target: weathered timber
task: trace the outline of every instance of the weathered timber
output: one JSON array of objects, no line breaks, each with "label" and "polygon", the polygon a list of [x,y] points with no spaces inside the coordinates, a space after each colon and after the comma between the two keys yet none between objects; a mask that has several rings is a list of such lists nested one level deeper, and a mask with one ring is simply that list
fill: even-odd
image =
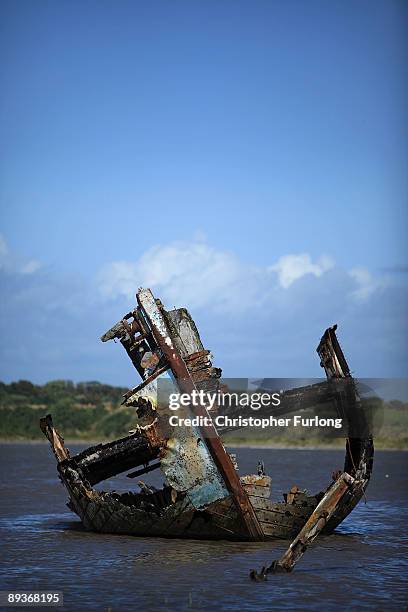
[{"label": "weathered timber", "polygon": [[156,458],[159,453],[159,447],[152,447],[148,439],[144,436],[139,434],[130,436],[104,444],[100,444],[89,448],[73,457],[64,459],[60,468],[67,469],[73,469],[81,474],[84,480],[88,481],[92,485],[133,468],[139,465],[143,465]]},{"label": "weathered timber", "polygon": [[46,417],[40,419],[40,427],[42,431],[49,441],[54,454],[58,462],[66,460],[70,458],[69,450],[65,447],[64,440],[60,434],[56,430],[53,425],[52,417],[49,413]]},{"label": "weathered timber", "polygon": [[346,492],[351,488],[357,488],[361,487],[361,483],[355,481],[348,473],[343,473],[337,480],[328,490],[285,553],[277,560],[273,561],[270,566],[262,568],[259,574],[255,570],[251,570],[250,575],[251,579],[258,581],[265,580],[267,575],[277,573],[288,572],[292,571],[296,563],[303,555],[309,546],[324,528],[334,512],[336,507]]}]

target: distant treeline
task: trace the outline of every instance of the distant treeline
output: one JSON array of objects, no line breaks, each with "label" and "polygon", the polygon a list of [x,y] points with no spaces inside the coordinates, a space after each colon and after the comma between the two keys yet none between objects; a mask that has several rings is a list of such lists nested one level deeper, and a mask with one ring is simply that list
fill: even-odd
[{"label": "distant treeline", "polygon": [[51,412],[56,426],[66,438],[90,439],[109,438],[126,434],[132,423],[135,413],[133,409],[125,408],[120,405],[124,394],[128,389],[99,383],[94,381],[75,384],[68,380],[59,380],[50,382],[44,385],[35,385],[28,381],[23,380],[9,384],[0,383],[0,439],[39,439],[43,437],[39,427],[39,419]]},{"label": "distant treeline", "polygon": [[[128,431],[134,428],[136,421],[135,409],[121,406],[123,395],[128,389],[121,387],[116,387],[93,381],[74,384],[68,380],[59,380],[50,382],[44,385],[35,385],[28,381],[23,380],[9,384],[0,383],[0,440],[29,440],[44,439],[38,424],[40,418],[51,412],[56,427],[66,439],[89,440],[101,441],[127,435]],[[331,444],[335,445],[341,443],[338,437],[333,438],[332,433],[321,429],[316,433],[300,428],[290,431],[284,428],[275,428],[271,431],[237,431],[227,435],[226,440],[231,444],[237,443],[248,444],[276,444],[305,446]],[[397,400],[386,403],[376,397],[375,402],[381,425],[375,430],[376,448],[408,448],[408,404]]]}]

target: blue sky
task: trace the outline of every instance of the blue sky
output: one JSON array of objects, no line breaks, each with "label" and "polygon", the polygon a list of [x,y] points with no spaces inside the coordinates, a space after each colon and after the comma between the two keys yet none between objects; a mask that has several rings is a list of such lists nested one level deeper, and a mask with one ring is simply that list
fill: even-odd
[{"label": "blue sky", "polygon": [[326,326],[338,321],[340,338],[354,372],[361,376],[406,376],[407,367],[407,253],[406,249],[407,193],[407,4],[402,1],[162,2],[44,1],[1,2],[1,96],[0,279],[3,293],[1,379],[26,378],[39,382],[55,378],[90,379],[133,385],[135,377],[119,347],[98,344],[98,337],[132,305],[137,286],[150,285],[168,306],[187,305],[198,322],[204,340],[228,376],[319,376],[321,371],[313,349]]}]

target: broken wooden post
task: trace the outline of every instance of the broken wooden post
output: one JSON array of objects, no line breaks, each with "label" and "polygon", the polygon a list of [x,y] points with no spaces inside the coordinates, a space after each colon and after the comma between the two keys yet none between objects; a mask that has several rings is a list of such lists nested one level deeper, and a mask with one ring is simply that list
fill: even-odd
[{"label": "broken wooden post", "polygon": [[297,536],[283,555],[278,560],[274,560],[270,566],[262,568],[259,574],[255,570],[251,570],[250,575],[251,579],[257,581],[265,580],[268,573],[284,573],[292,571],[296,563],[303,555],[308,547],[324,528],[331,517],[344,494],[351,488],[357,489],[362,484],[344,471],[339,477],[329,488],[322,499]]},{"label": "broken wooden post", "polygon": [[63,438],[53,426],[52,416],[49,414],[44,417],[40,419],[40,427],[42,431],[49,441],[54,454],[58,462],[71,458],[68,450],[65,446]]}]

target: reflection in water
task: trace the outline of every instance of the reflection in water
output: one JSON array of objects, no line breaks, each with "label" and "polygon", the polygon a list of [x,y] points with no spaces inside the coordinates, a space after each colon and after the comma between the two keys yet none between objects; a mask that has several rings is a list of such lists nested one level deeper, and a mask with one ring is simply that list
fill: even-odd
[{"label": "reflection in water", "polygon": [[[368,504],[361,503],[333,536],[320,536],[291,575],[271,576],[267,583],[255,585],[249,581],[249,570],[269,563],[284,551],[288,543],[281,540],[261,543],[178,540],[102,535],[85,531],[74,515],[65,510],[66,494],[55,473],[55,465],[46,445],[5,445],[0,447],[2,467],[2,513],[0,527],[2,545],[0,589],[63,590],[67,609],[105,609],[182,610],[214,608],[229,610],[312,609],[345,607],[349,608],[402,609],[406,601],[406,574],[407,542],[405,533],[407,521],[405,477],[406,455],[400,452],[377,452],[373,480],[367,492]],[[342,451],[293,451],[238,449],[241,473],[253,472],[259,458],[263,459],[272,479],[273,498],[277,499],[294,483],[313,492],[327,485],[332,469],[342,463]],[[109,484],[119,489],[130,486],[127,478],[121,478]],[[24,456],[24,470],[18,461]]]}]

